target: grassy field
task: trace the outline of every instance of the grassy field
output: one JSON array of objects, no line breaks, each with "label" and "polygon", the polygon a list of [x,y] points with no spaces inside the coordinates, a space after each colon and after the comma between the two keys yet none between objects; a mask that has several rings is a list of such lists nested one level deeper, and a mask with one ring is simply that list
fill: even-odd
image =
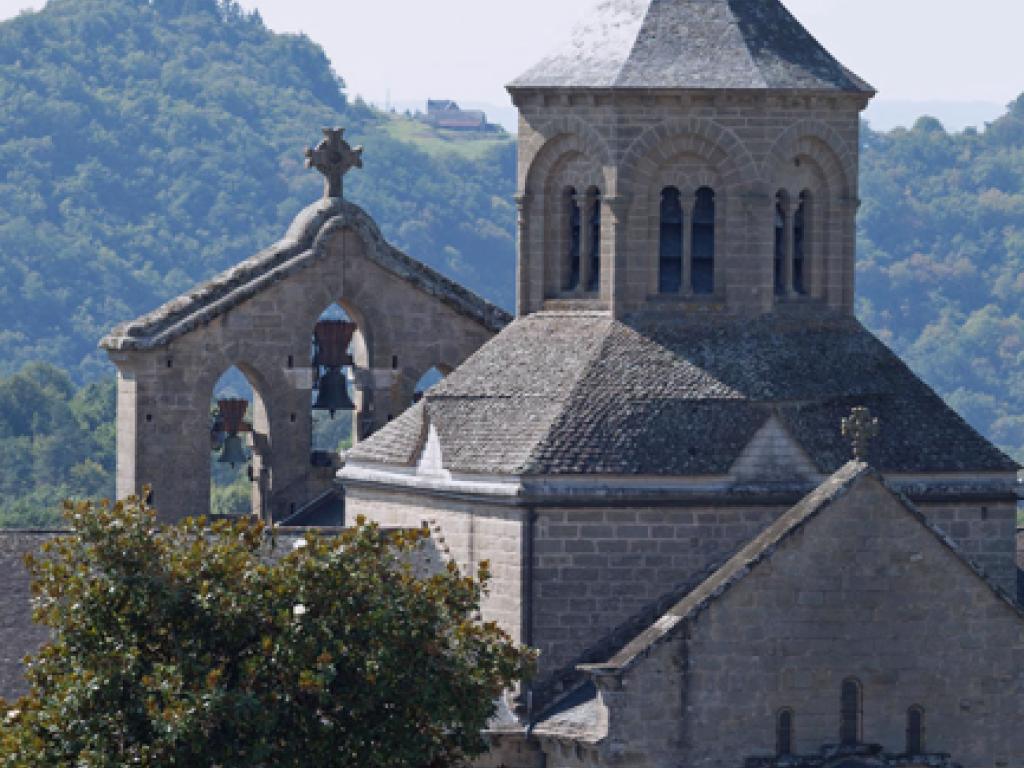
[{"label": "grassy field", "polygon": [[492,148],[505,145],[515,139],[504,131],[494,132],[467,132],[436,129],[428,125],[399,114],[392,114],[385,124],[385,129],[392,138],[414,145],[430,155],[456,154],[471,160],[481,159]]}]

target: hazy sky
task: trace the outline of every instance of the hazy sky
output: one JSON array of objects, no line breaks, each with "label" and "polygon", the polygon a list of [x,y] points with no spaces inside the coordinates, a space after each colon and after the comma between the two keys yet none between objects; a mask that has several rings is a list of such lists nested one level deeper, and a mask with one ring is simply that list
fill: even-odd
[{"label": "hazy sky", "polygon": [[[509,103],[502,86],[532,64],[560,40],[595,0],[286,0],[240,0],[246,9],[258,8],[267,24],[276,31],[304,31],[325,48],[337,71],[347,79],[350,93],[382,105],[390,91],[392,102],[419,101],[430,96],[504,105]],[[885,100],[992,102],[1002,106],[1024,90],[1024,48],[1019,37],[1024,25],[1023,0],[972,0],[969,4],[952,0],[783,0],[790,9],[842,62],[873,84]],[[0,0],[0,17],[13,16],[19,9],[42,6],[42,0]]]}]

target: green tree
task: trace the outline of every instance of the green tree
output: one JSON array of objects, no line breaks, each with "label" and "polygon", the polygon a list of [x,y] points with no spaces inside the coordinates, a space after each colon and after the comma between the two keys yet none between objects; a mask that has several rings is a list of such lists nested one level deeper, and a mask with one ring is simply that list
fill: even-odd
[{"label": "green tree", "polygon": [[495,625],[474,620],[489,576],[484,564],[475,578],[463,576],[453,564],[434,575],[419,575],[413,565],[428,542],[429,531],[386,532],[365,522],[335,538],[309,537],[278,558],[273,551],[274,538],[253,520],[208,524],[201,518],[158,530],[153,510],[134,498],[117,505],[81,503],[65,507],[73,534],[54,541],[29,562],[36,602],[35,619],[53,630],[53,640],[28,665],[31,692],[13,705],[0,701],[0,767],[200,766],[289,768],[309,765],[384,768],[456,765],[486,748],[480,732],[492,715],[496,696],[530,671],[533,653],[516,645]]}]

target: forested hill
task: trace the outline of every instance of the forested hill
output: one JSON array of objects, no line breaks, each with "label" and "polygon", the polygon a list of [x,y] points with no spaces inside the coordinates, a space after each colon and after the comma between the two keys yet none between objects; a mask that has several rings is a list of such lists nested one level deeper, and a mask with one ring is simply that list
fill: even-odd
[{"label": "forested hill", "polygon": [[[346,125],[349,139],[366,145],[365,168],[346,177],[346,194],[377,219],[390,241],[506,308],[513,303],[515,146],[508,137],[456,138],[349,101],[322,50],[305,37],[275,34],[231,0],[51,0],[44,10],[0,23],[0,451],[0,520],[35,521],[34,512],[61,496],[111,493],[113,467],[111,370],[95,343],[116,322],[136,316],[280,238],[295,213],[322,193],[321,178],[303,169],[303,148],[317,141],[321,125]],[[863,133],[858,292],[860,315],[981,431],[1024,460],[1024,96],[986,130],[951,134],[925,117],[910,130]],[[27,362],[56,363],[64,372]]]},{"label": "forested hill", "polygon": [[81,382],[110,372],[95,343],[111,325],[147,310],[280,238],[294,214],[322,193],[322,178],[303,169],[303,148],[319,140],[320,125],[346,125],[350,138],[366,145],[365,170],[350,173],[346,194],[377,218],[389,239],[408,252],[508,306],[513,298],[513,144],[505,140],[472,157],[427,153],[390,137],[391,118],[348,100],[322,49],[305,37],[270,33],[257,14],[245,14],[233,0],[51,0],[45,9],[0,24],[0,368],[8,373],[37,358],[58,363]]},{"label": "forested hill", "polygon": [[1023,95],[1010,105],[1006,114],[982,130],[948,134],[937,120],[924,117],[911,129],[885,133],[863,131],[861,194],[863,202],[859,220],[858,265],[859,314],[864,322],[887,341],[972,424],[1019,459],[1024,460],[1024,99]]}]

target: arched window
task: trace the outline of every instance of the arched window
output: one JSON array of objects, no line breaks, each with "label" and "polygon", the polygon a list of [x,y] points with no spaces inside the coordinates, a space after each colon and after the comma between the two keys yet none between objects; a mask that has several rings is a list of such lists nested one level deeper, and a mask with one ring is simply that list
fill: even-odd
[{"label": "arched window", "polygon": [[841,694],[841,716],[840,741],[842,745],[856,745],[861,742],[862,724],[862,691],[860,683],[853,679],[847,679],[842,683]]},{"label": "arched window", "polygon": [[589,250],[588,279],[586,289],[590,291],[597,291],[600,286],[601,223],[601,194],[599,189],[593,187],[588,194],[590,235],[589,240]]},{"label": "arched window", "polygon": [[907,717],[907,740],[906,751],[908,755],[920,755],[924,753],[924,710],[919,706],[913,706],[908,710]]},{"label": "arched window", "polygon": [[674,187],[666,187],[661,194],[660,217],[660,231],[659,292],[664,293],[678,293],[682,286],[683,250],[683,215],[679,190]]},{"label": "arched window", "polygon": [[793,229],[793,290],[797,293],[802,295],[807,293],[806,286],[806,254],[808,249],[807,224],[810,193],[805,191],[800,194],[799,204],[794,216]]},{"label": "arched window", "polygon": [[710,294],[714,292],[715,226],[715,192],[706,186],[697,191],[692,224],[692,268],[691,275],[693,292],[697,294]]},{"label": "arched window", "polygon": [[787,756],[793,754],[794,746],[794,729],[793,712],[789,709],[783,709],[778,713],[777,720],[777,755],[782,756]]},{"label": "arched window", "polygon": [[581,214],[580,205],[575,188],[570,187],[565,194],[565,202],[568,250],[568,273],[565,288],[569,290],[574,290],[579,287],[581,260]]},{"label": "arched window", "polygon": [[424,373],[415,385],[413,397],[413,404],[418,403],[429,389],[438,383],[444,378],[444,374],[440,369],[435,366]]},{"label": "arched window", "polygon": [[774,289],[777,296],[786,293],[786,273],[785,264],[787,256],[788,203],[787,195],[784,191],[779,191],[776,196],[775,209],[775,238],[774,261]]}]

